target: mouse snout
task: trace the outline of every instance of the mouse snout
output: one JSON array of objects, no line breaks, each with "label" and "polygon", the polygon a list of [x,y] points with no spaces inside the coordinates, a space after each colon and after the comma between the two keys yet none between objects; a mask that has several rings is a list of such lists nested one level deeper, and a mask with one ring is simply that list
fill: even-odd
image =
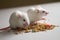
[{"label": "mouse snout", "polygon": [[23,25],[25,26],[27,26],[30,25],[26,22],[25,21]]},{"label": "mouse snout", "polygon": [[47,13],[49,12],[45,12],[45,15],[49,14]]}]

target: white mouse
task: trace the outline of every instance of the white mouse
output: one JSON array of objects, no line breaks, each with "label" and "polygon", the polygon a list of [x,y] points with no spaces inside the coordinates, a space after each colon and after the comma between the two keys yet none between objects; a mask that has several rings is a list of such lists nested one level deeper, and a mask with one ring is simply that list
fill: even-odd
[{"label": "white mouse", "polygon": [[30,22],[34,22],[40,20],[42,20],[42,17],[47,15],[48,13],[49,12],[44,9],[40,7],[33,7],[29,9],[28,8],[27,12]]},{"label": "white mouse", "polygon": [[19,27],[23,28],[28,26],[30,23],[27,13],[19,11],[16,11],[12,13],[9,20],[10,26],[10,27],[14,29],[14,28]]}]

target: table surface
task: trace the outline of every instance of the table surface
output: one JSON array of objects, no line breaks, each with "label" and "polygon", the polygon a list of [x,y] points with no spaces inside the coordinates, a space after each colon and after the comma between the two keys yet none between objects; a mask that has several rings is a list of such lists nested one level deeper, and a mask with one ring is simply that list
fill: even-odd
[{"label": "table surface", "polygon": [[[41,32],[31,33],[23,33],[16,35],[14,33],[8,32],[4,32],[0,33],[0,40],[60,40],[60,27],[56,27],[56,28],[50,31]],[[45,17],[47,18],[47,22],[52,24],[59,25],[60,25],[60,18],[59,20],[60,14],[59,15],[60,11],[60,2],[57,2],[55,3],[42,4],[39,4],[40,6],[44,8],[49,11],[49,14]],[[20,7],[12,8],[4,9],[0,9],[0,28],[6,27],[9,26],[9,18],[12,12],[16,10],[18,10],[26,12],[26,10],[30,8],[30,7],[34,7],[39,5],[31,5],[31,6]]]}]

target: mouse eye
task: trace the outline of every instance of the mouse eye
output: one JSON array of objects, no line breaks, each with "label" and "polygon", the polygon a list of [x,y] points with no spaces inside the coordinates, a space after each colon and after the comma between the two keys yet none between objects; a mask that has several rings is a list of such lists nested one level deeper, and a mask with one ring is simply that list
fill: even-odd
[{"label": "mouse eye", "polygon": [[45,11],[42,11],[42,13],[45,13]]},{"label": "mouse eye", "polygon": [[23,21],[26,21],[24,18]]}]

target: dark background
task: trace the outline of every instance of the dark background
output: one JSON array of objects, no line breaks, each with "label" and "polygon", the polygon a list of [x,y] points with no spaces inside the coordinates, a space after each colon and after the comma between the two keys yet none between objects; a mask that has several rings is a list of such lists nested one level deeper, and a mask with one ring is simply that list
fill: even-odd
[{"label": "dark background", "polygon": [[0,9],[5,8],[17,7],[20,6],[18,7],[24,6],[37,4],[48,3],[55,2],[59,2],[60,0],[0,0]]}]

